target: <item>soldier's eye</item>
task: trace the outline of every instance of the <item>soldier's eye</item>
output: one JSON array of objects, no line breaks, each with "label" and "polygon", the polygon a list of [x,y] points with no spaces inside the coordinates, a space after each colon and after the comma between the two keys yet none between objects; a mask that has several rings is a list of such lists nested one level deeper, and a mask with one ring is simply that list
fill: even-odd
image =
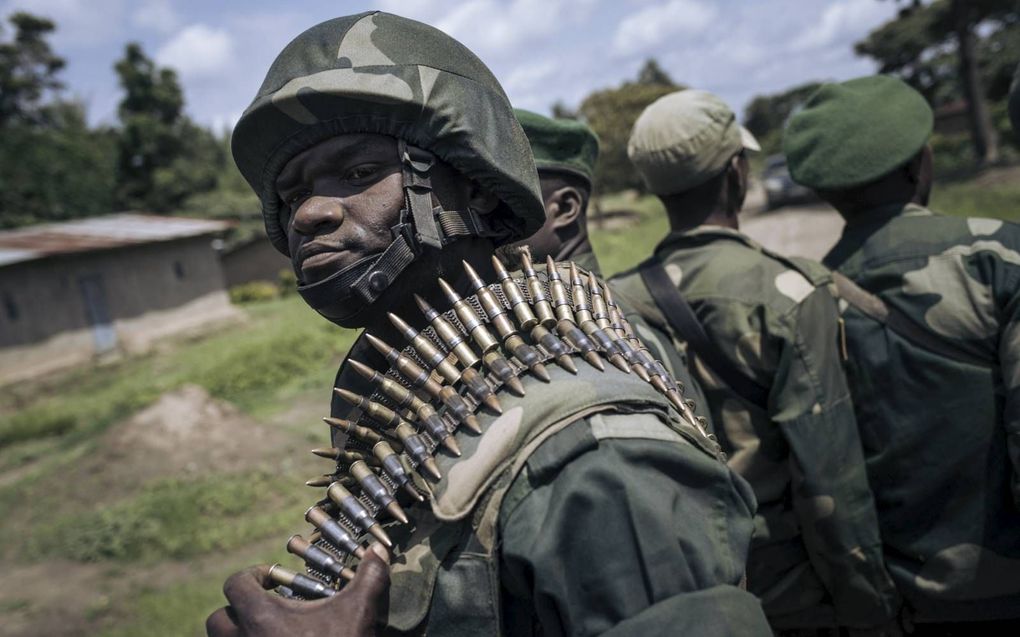
[{"label": "soldier's eye", "polygon": [[293,209],[299,205],[305,199],[310,195],[309,191],[304,190],[289,194],[286,199],[287,205]]},{"label": "soldier's eye", "polygon": [[345,176],[348,181],[365,181],[375,176],[379,169],[378,164],[363,164],[350,169]]}]

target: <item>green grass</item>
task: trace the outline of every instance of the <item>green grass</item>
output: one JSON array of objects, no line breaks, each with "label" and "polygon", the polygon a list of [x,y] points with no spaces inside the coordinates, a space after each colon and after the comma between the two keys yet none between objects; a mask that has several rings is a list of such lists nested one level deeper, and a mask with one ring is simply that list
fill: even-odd
[{"label": "green grass", "polygon": [[32,559],[63,558],[86,562],[111,560],[146,561],[187,558],[218,551],[227,551],[276,533],[283,534],[296,526],[300,519],[296,512],[309,495],[298,475],[260,471],[245,475],[210,476],[190,481],[175,479],[162,480],[144,487],[134,497],[82,514],[54,514],[48,524],[37,528],[27,543],[25,554]]},{"label": "green grass", "polygon": [[[163,588],[146,588],[101,610],[108,616],[107,627],[97,632],[98,637],[134,637],[138,635],[149,637],[177,637],[193,635],[197,637],[205,635],[204,622],[209,614],[226,604],[222,591],[223,580],[247,563],[226,569],[216,569],[206,573],[196,573],[196,577],[184,582]],[[250,562],[255,563],[268,563],[281,562],[294,567],[294,557],[286,553],[280,542],[279,547],[252,556]]]},{"label": "green grass", "polygon": [[978,181],[951,182],[943,184],[937,183],[932,194],[931,207],[941,213],[967,217],[991,217],[1013,222],[1020,222],[1020,180],[1007,180],[989,185]]},{"label": "green grass", "polygon": [[635,214],[633,225],[610,229],[600,229],[597,224],[591,223],[589,229],[592,244],[605,276],[610,276],[636,265],[650,254],[655,246],[668,233],[668,222],[660,200],[653,196],[646,196],[635,199],[619,195],[601,197],[600,205],[603,212],[611,216],[614,211],[628,211]]},{"label": "green grass", "polygon": [[319,382],[333,374],[330,363],[348,349],[355,336],[354,332],[340,329],[315,316],[298,297],[291,297],[248,307],[250,322],[174,348],[170,353],[149,355],[108,366],[73,372],[64,377],[58,385],[31,398],[19,397],[20,405],[0,404],[0,448],[16,443],[60,435],[65,443],[79,441],[99,433],[112,423],[148,405],[163,393],[186,383],[198,383],[216,397],[228,400],[247,410],[259,410],[275,403],[278,393],[309,385],[309,379]]}]

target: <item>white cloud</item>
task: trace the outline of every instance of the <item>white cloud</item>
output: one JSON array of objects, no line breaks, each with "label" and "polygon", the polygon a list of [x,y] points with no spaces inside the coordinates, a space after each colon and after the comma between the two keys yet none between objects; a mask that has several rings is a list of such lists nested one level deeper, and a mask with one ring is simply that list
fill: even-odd
[{"label": "white cloud", "polygon": [[841,0],[827,7],[816,22],[807,26],[791,43],[789,49],[793,51],[803,51],[823,48],[841,44],[842,40],[863,38],[869,30],[891,15],[890,6],[895,10],[895,3],[883,3],[872,0]]},{"label": "white cloud", "polygon": [[156,59],[160,64],[174,68],[185,78],[215,77],[224,73],[232,63],[234,55],[234,43],[231,34],[227,30],[214,28],[204,24],[193,24],[180,31],[157,51]]},{"label": "white cloud", "polygon": [[617,54],[626,55],[647,51],[661,44],[670,37],[697,33],[710,25],[716,17],[716,11],[714,7],[695,0],[672,0],[644,8],[622,20],[613,37],[613,49]]},{"label": "white cloud", "polygon": [[169,0],[146,0],[132,12],[131,20],[132,24],[139,28],[147,29],[161,33],[171,33],[179,27],[180,20]]},{"label": "white cloud", "polygon": [[512,97],[514,93],[523,93],[549,84],[553,77],[560,68],[558,64],[550,59],[540,62],[522,65],[510,72],[502,83],[503,87]]}]

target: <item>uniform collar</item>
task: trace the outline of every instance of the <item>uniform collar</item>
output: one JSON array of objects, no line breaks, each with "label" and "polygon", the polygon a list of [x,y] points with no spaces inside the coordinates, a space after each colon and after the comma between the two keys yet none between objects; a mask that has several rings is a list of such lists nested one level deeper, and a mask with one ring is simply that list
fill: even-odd
[{"label": "uniform collar", "polygon": [[902,216],[924,216],[932,214],[926,207],[912,203],[881,206],[862,212],[847,220],[840,239],[823,259],[823,264],[832,269],[836,269],[861,247],[869,237],[893,219]]},{"label": "uniform collar", "polygon": [[656,252],[661,249],[702,245],[720,239],[726,239],[736,241],[755,249],[761,249],[760,245],[751,238],[737,230],[721,226],[705,224],[685,231],[672,231],[656,246]]}]

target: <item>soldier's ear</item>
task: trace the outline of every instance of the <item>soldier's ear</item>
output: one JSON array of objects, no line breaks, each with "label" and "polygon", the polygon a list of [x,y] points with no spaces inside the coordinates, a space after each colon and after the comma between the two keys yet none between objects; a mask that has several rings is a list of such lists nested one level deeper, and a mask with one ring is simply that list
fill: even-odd
[{"label": "soldier's ear", "polygon": [[570,186],[565,186],[554,191],[550,198],[554,209],[552,215],[552,229],[558,229],[574,224],[580,216],[583,206],[583,196],[577,188]]},{"label": "soldier's ear", "polygon": [[492,212],[499,204],[499,200],[497,196],[473,181],[471,181],[468,202],[469,209],[481,214],[487,214]]}]

